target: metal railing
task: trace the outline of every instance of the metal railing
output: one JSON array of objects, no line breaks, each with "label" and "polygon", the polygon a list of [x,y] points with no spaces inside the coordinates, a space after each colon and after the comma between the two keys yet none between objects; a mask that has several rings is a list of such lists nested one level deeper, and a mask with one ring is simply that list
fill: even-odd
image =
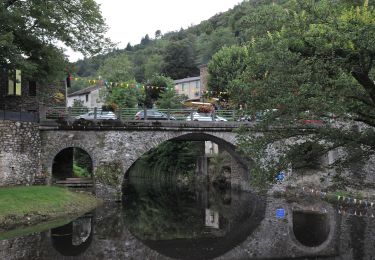
[{"label": "metal railing", "polygon": [[[94,113],[93,120],[97,119],[100,120],[100,114],[105,111],[99,108],[84,108],[68,107],[70,108],[62,107],[48,107],[40,109],[40,120],[56,120],[61,119],[71,121],[77,120],[82,116],[89,113]],[[165,118],[168,120],[186,121],[190,121],[194,120],[193,114],[198,111],[195,109],[152,109],[164,114]],[[147,115],[151,109],[145,110],[146,109],[130,108],[120,108],[112,112],[116,115],[117,119],[122,121],[137,120],[136,114],[143,111],[142,120],[155,120]],[[232,110],[216,110],[209,115],[215,118],[218,116],[228,121],[240,121],[241,116],[240,111]]]},{"label": "metal railing", "polygon": [[18,111],[14,111],[2,109],[0,109],[0,120],[18,121],[27,122],[39,122],[39,116],[37,112]]}]

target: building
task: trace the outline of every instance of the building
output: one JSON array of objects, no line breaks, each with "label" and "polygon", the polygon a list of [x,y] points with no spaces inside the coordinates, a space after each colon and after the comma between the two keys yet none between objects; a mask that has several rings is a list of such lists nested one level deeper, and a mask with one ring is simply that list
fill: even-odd
[{"label": "building", "polygon": [[85,88],[70,94],[68,94],[67,103],[67,107],[72,107],[74,103],[74,101],[80,101],[83,106],[90,108],[94,108],[96,107],[101,108],[104,104],[100,97],[100,92],[101,86],[91,86],[86,88]]},{"label": "building", "polygon": [[49,84],[42,84],[31,77],[24,75],[21,70],[12,70],[10,71],[5,68],[2,68],[0,78],[0,110],[9,111],[34,112],[38,112],[40,106],[46,106],[50,107],[57,106],[65,106],[65,82],[63,81],[56,82]]},{"label": "building", "polygon": [[188,99],[199,99],[201,95],[201,84],[200,77],[188,77],[190,78],[179,79],[174,81],[175,87],[177,94],[182,95],[186,95]]},{"label": "building", "polygon": [[200,72],[200,76],[174,80],[175,88],[177,94],[181,95],[185,95],[189,98],[186,99],[200,99],[203,92],[207,90],[208,69],[206,64],[204,65],[199,66]]}]

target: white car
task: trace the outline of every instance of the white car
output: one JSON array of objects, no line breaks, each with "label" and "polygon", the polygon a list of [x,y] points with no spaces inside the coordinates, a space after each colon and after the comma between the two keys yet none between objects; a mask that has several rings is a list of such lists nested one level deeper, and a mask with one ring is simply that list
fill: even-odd
[{"label": "white car", "polygon": [[[117,118],[117,116],[111,111],[97,111],[96,119],[99,120],[116,120]],[[75,117],[76,120],[94,120],[95,118],[94,111],[91,111],[86,113]]]},{"label": "white car", "polygon": [[[214,116],[210,113],[202,113],[194,112],[193,115],[193,121],[226,121],[228,120],[224,118],[216,115],[213,117]],[[186,121],[191,121],[191,117],[190,114],[187,118],[186,116]]]}]

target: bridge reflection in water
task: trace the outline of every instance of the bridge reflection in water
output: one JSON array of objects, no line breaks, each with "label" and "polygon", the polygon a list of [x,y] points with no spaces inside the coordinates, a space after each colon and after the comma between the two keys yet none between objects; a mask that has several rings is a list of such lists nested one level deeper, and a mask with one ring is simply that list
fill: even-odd
[{"label": "bridge reflection in water", "polygon": [[[162,186],[140,183],[132,183],[127,196],[127,204],[107,204],[88,215],[82,217],[64,226],[48,231],[0,241],[0,259],[68,259],[131,259],[168,259],[172,258],[183,259],[275,259],[297,257],[305,259],[321,259],[347,257],[346,259],[369,259],[375,253],[373,243],[375,221],[354,216],[345,216],[337,215],[334,206],[325,202],[303,203],[289,203],[280,198],[268,198],[249,193],[239,193],[231,191],[225,195],[214,190],[201,190],[187,187],[169,186]],[[276,216],[276,211],[281,208],[285,210],[285,216]]]}]

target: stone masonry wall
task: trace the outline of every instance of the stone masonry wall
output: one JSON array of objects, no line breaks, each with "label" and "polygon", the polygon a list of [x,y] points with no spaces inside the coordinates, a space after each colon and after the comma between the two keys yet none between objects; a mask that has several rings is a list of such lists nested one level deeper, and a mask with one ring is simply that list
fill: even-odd
[{"label": "stone masonry wall", "polygon": [[40,153],[41,145],[38,124],[27,122],[4,121],[0,121],[0,186],[29,185],[33,183],[35,175],[41,172],[40,159]]}]

